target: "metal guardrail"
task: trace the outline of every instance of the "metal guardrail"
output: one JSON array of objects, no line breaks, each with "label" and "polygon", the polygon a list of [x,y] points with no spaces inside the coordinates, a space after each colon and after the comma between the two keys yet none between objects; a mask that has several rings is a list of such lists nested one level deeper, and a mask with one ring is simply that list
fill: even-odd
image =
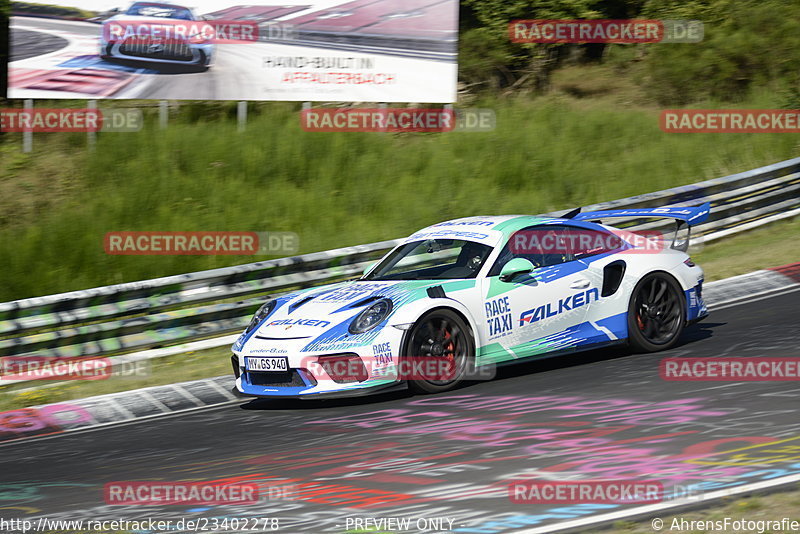
[{"label": "metal guardrail", "polygon": [[[0,304],[0,356],[109,356],[193,341],[238,332],[244,328],[266,294],[351,278],[401,241],[387,241],[238,266],[14,301]],[[585,210],[593,210],[680,205],[694,206],[711,201],[712,211],[708,220],[693,231],[710,241],[800,213],[800,157],[753,170],[689,185],[590,206]],[[654,229],[663,227],[665,223],[633,219],[631,228]]]}]

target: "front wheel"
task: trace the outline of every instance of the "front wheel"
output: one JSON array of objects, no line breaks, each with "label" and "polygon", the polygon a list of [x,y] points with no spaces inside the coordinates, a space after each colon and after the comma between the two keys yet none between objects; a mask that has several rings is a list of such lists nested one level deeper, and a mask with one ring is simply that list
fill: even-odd
[{"label": "front wheel", "polygon": [[423,393],[437,393],[451,389],[460,383],[466,374],[467,368],[474,360],[475,349],[469,327],[457,313],[447,309],[433,310],[421,318],[410,330],[403,357],[412,368],[417,363],[424,363],[426,359],[435,363],[434,368],[440,370],[422,377],[417,373],[412,373],[409,377],[409,385],[412,390]]},{"label": "front wheel", "polygon": [[682,333],[685,323],[685,300],[679,284],[670,276],[664,273],[651,273],[643,278],[635,287],[631,297],[628,312],[629,343],[634,350],[641,352],[652,352],[669,349],[676,344]]}]

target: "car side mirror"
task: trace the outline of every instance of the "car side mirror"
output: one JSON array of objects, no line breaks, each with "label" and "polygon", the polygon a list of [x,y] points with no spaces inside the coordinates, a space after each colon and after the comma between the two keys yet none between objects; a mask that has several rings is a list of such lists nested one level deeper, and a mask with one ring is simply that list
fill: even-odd
[{"label": "car side mirror", "polygon": [[509,282],[519,275],[531,273],[535,268],[533,264],[529,260],[522,258],[514,258],[505,264],[502,269],[500,275],[500,280],[503,282]]}]

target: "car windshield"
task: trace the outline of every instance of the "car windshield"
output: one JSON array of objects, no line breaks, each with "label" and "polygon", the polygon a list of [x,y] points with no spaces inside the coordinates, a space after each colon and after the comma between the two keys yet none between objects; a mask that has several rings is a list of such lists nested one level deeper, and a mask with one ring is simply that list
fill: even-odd
[{"label": "car windshield", "polygon": [[143,16],[170,19],[189,20],[193,20],[191,13],[188,9],[175,6],[152,4],[133,4],[127,12],[127,15],[136,16]]},{"label": "car windshield", "polygon": [[491,252],[493,248],[476,242],[451,239],[429,239],[429,240],[410,242],[396,249],[379,264],[364,280],[434,280],[475,278]]}]

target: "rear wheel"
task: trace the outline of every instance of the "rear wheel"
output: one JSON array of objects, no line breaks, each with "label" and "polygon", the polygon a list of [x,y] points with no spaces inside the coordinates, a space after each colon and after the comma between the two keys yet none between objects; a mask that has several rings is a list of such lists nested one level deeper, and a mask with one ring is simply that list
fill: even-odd
[{"label": "rear wheel", "polygon": [[407,366],[413,366],[418,362],[424,362],[428,359],[437,363],[433,367],[436,372],[424,376],[412,371],[409,376],[409,385],[412,390],[424,393],[435,393],[448,390],[456,386],[463,380],[467,370],[467,366],[473,363],[475,350],[469,327],[457,313],[447,309],[433,310],[421,318],[411,329],[403,357]]},{"label": "rear wheel", "polygon": [[632,348],[641,352],[652,352],[669,349],[676,344],[683,330],[685,322],[685,301],[682,290],[674,278],[664,273],[651,273],[643,278],[637,285],[632,294],[628,311],[628,320],[629,342]]}]

